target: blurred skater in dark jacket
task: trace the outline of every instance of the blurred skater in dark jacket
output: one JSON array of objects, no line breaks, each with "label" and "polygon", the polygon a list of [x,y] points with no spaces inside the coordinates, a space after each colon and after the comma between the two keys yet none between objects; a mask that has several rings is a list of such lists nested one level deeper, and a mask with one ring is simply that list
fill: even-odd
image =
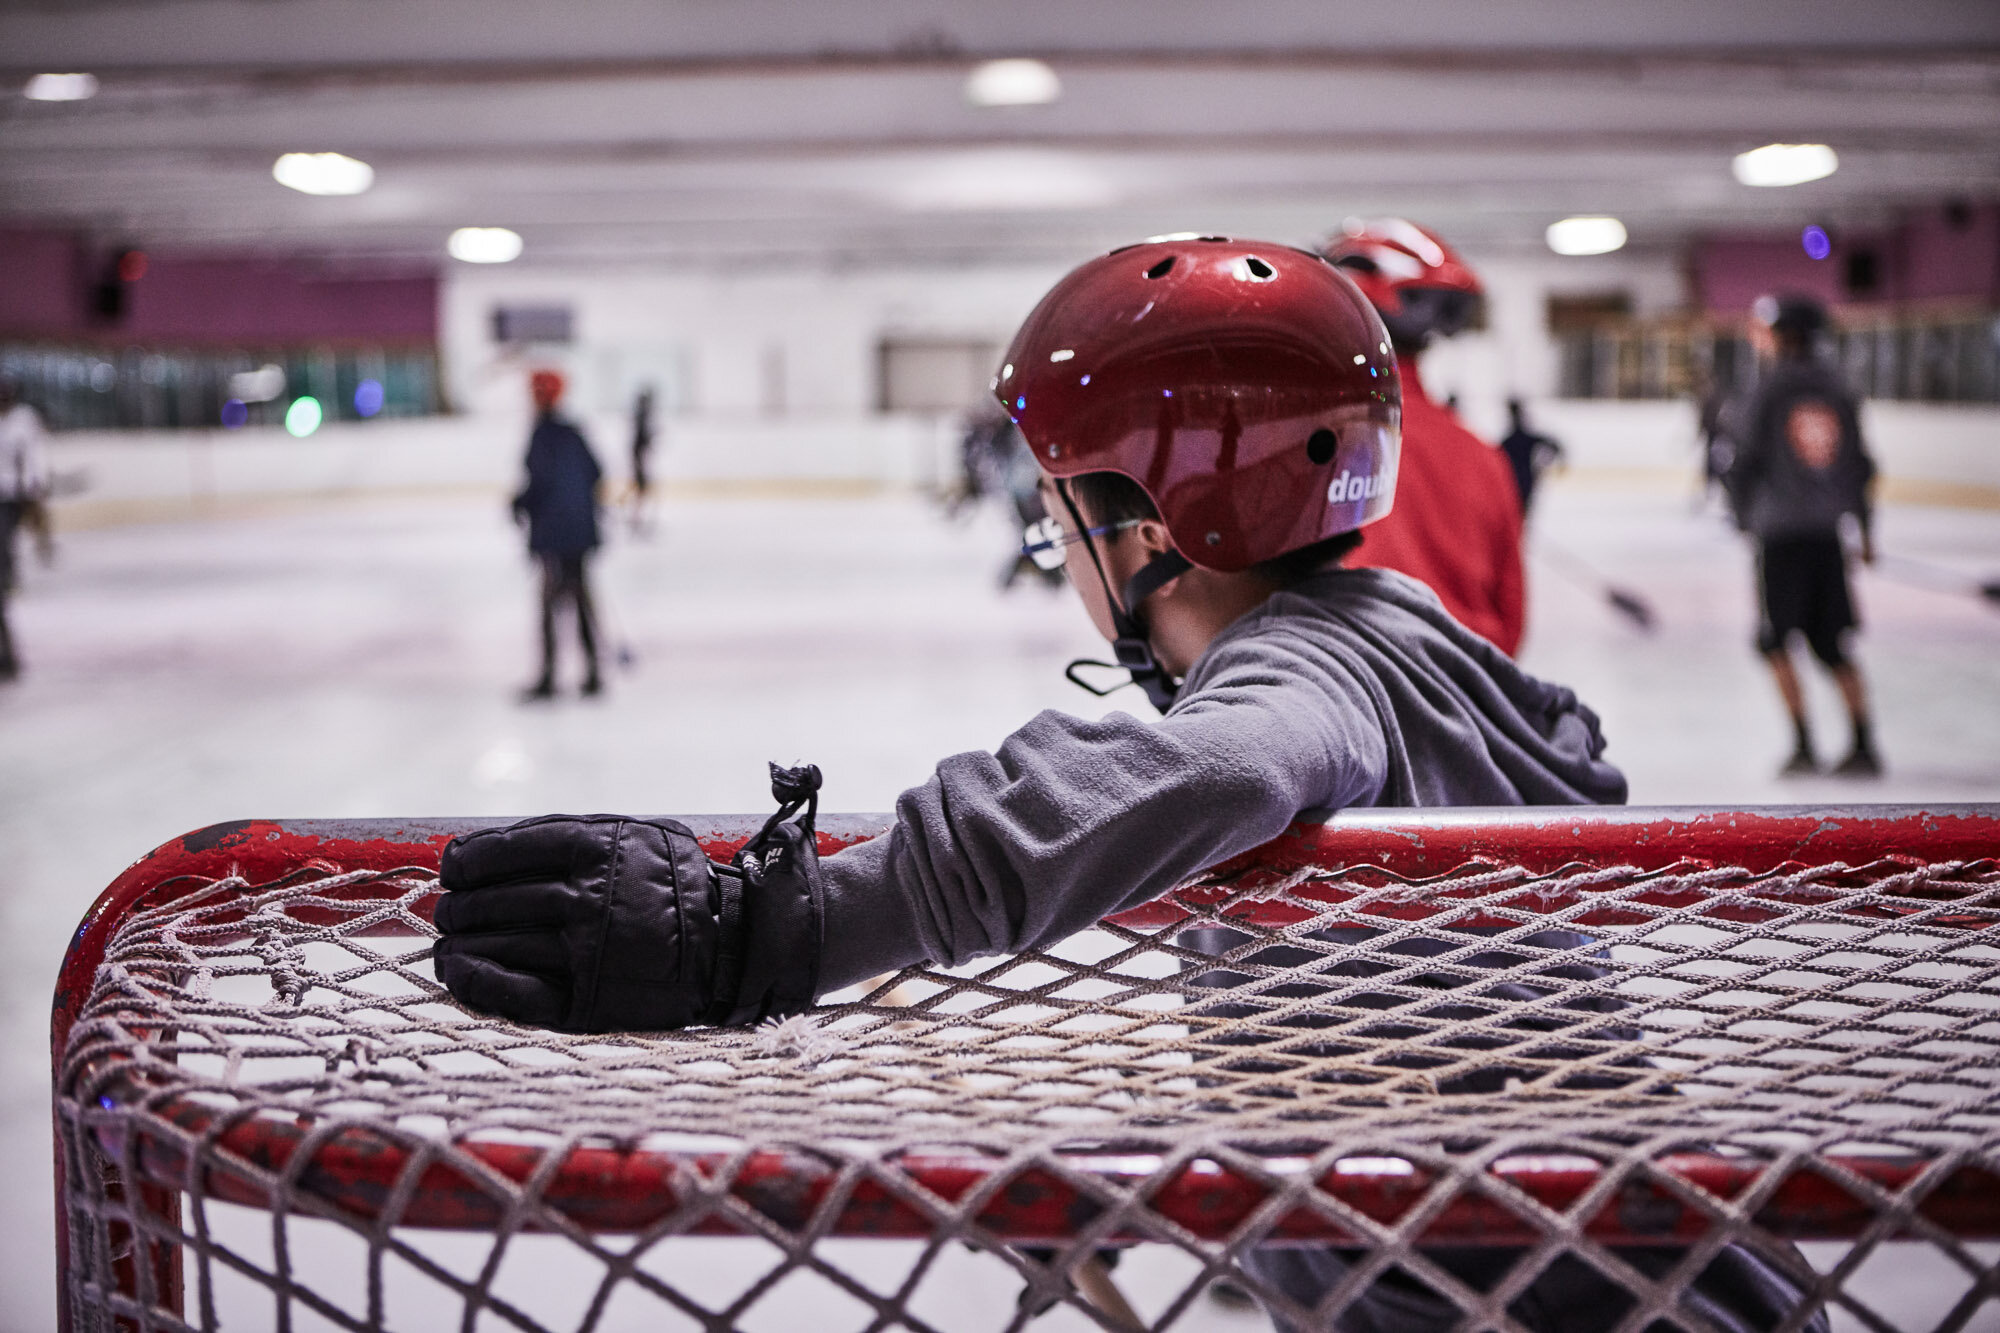
[{"label": "blurred skater in dark jacket", "polygon": [[532,374],[530,385],[537,415],[525,460],[526,481],[512,502],[515,519],[527,525],[529,549],[542,566],[541,624],[542,662],[539,678],[523,693],[526,700],[548,699],[555,693],[556,622],[558,608],[565,602],[574,605],[586,672],[581,693],[594,696],[602,690],[594,611],[587,578],[588,555],[599,545],[596,488],[603,472],[581,432],[556,412],[566,385],[561,374],[543,369]]},{"label": "blurred skater in dark jacket", "polygon": [[1849,715],[1853,743],[1847,756],[1832,771],[1842,776],[1873,777],[1880,773],[1865,685],[1849,643],[1859,623],[1849,585],[1841,525],[1850,518],[1857,526],[1862,561],[1874,562],[1871,491],[1876,468],[1862,441],[1856,400],[1835,366],[1818,355],[1818,342],[1828,323],[1825,309],[1809,297],[1791,296],[1760,300],[1750,331],[1766,366],[1752,394],[1735,408],[1729,428],[1734,450],[1724,480],[1738,523],[1757,543],[1761,621],[1756,644],[1770,666],[1794,730],[1794,749],[1781,774],[1793,776],[1819,772],[1801,688],[1789,649],[1792,637],[1803,637],[1811,651],[1834,676]]}]

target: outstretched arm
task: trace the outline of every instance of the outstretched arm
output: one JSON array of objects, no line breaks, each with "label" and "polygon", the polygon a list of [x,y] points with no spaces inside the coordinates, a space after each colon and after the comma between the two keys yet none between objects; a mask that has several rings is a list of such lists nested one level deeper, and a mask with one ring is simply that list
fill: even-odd
[{"label": "outstretched arm", "polygon": [[882,836],[819,862],[812,849],[817,769],[772,770],[780,811],[730,868],[710,865],[686,827],[664,820],[554,816],[456,838],[442,858],[438,976],[462,1003],[516,1020],[580,1032],[760,1021],[867,977],[927,960],[951,963],[1054,941],[1167,890],[1201,869],[1274,838],[1302,811],[1374,800],[1384,785],[1389,753],[1380,714],[1364,687],[1342,669],[1307,670],[1281,655],[1239,645],[1234,662],[1201,665],[1201,687],[1154,726],[1120,714],[1095,722],[1044,712],[994,752],[957,755],[899,801],[895,826]]},{"label": "outstretched arm", "polygon": [[943,761],[930,780],[899,798],[895,824],[886,834],[823,861],[827,913],[820,985],[826,991],[922,961],[947,964],[1048,943],[1092,925],[1103,916],[1158,896],[1201,870],[1276,837],[1303,811],[1373,801],[1386,779],[1387,749],[1380,721],[1364,690],[1343,672],[1308,681],[1248,654],[1206,681],[1197,696],[1152,725],[1118,712],[1095,722],[1046,711],[1006,740],[996,753],[964,753]]}]

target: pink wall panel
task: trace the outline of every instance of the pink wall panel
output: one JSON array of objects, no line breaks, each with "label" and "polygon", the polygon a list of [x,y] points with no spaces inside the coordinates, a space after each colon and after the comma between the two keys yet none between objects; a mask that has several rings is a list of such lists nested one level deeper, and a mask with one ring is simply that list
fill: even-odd
[{"label": "pink wall panel", "polygon": [[1987,204],[1952,210],[1941,208],[1924,209],[1910,218],[1902,232],[1905,267],[1904,298],[1913,300],[1960,297],[2000,302],[2000,204]]},{"label": "pink wall panel", "polygon": [[246,255],[199,255],[149,251],[145,275],[128,286],[125,319],[109,324],[93,315],[91,288],[105,273],[112,252],[87,249],[74,235],[52,230],[0,231],[0,335],[184,344],[228,342],[387,341],[434,340],[437,334],[438,276],[405,268],[382,272],[330,270],[310,259]]},{"label": "pink wall panel", "polygon": [[130,286],[130,311],[122,329],[128,336],[145,341],[187,340],[201,342],[268,339],[291,342],[319,339],[422,339],[435,337],[437,322],[437,280],[435,275],[337,276],[318,273],[301,261],[279,259],[167,256],[153,256],[144,279]]},{"label": "pink wall panel", "polygon": [[19,229],[0,229],[0,334],[59,336],[80,332],[85,324],[77,243],[72,238],[59,232]]},{"label": "pink wall panel", "polygon": [[[1758,297],[1771,293],[1791,293],[1814,296],[1829,304],[1841,304],[1847,299],[1843,284],[1846,256],[1856,243],[1853,238],[1841,238],[1827,259],[1816,261],[1807,257],[1797,236],[1779,237],[1717,237],[1697,244],[1694,260],[1696,281],[1703,309],[1718,315],[1739,315],[1747,312]],[[1888,247],[1875,246],[1883,268],[1881,290],[1886,291],[1893,283],[1893,256]]]},{"label": "pink wall panel", "polygon": [[[1783,292],[1813,295],[1833,305],[1864,301],[1873,304],[1903,301],[1963,300],[1984,303],[2000,302],[2000,204],[1933,206],[1910,213],[1895,229],[1877,233],[1834,233],[1832,254],[1817,262],[1807,256],[1797,235],[1720,236],[1697,243],[1692,259],[1702,306],[1712,314],[1731,315],[1745,313],[1760,294]],[[1851,293],[1846,289],[1847,258],[1862,249],[1876,255],[1877,284],[1870,294]]]}]

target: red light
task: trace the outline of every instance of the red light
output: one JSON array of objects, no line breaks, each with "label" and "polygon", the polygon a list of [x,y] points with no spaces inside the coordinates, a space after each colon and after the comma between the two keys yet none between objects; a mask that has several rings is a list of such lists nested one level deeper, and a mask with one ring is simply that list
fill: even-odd
[{"label": "red light", "polygon": [[144,251],[130,250],[120,254],[117,264],[117,271],[119,279],[124,282],[137,282],[145,276],[148,266],[148,257]]}]

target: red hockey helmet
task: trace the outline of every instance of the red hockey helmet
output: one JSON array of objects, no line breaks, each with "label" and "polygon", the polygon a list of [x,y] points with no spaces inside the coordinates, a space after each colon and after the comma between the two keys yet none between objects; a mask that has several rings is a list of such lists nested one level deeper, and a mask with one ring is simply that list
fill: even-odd
[{"label": "red hockey helmet", "polygon": [[1430,230],[1403,219],[1389,218],[1368,221],[1352,220],[1322,248],[1326,258],[1349,274],[1379,312],[1400,349],[1419,351],[1435,336],[1450,337],[1472,322],[1484,291],[1476,276],[1455,252]]},{"label": "red hockey helmet", "polygon": [[1317,254],[1270,242],[1201,237],[1159,239],[1115,250],[1074,270],[1048,293],[1017,332],[993,387],[1045,471],[1060,478],[1101,471],[1121,473],[1141,486],[1157,507],[1177,549],[1192,564],[1230,573],[1370,523],[1391,509],[1400,444],[1401,390],[1386,330],[1356,286]]},{"label": "red hockey helmet", "polygon": [[530,376],[530,394],[538,409],[545,412],[550,410],[561,400],[566,388],[566,382],[562,373],[549,369],[537,369]]}]

